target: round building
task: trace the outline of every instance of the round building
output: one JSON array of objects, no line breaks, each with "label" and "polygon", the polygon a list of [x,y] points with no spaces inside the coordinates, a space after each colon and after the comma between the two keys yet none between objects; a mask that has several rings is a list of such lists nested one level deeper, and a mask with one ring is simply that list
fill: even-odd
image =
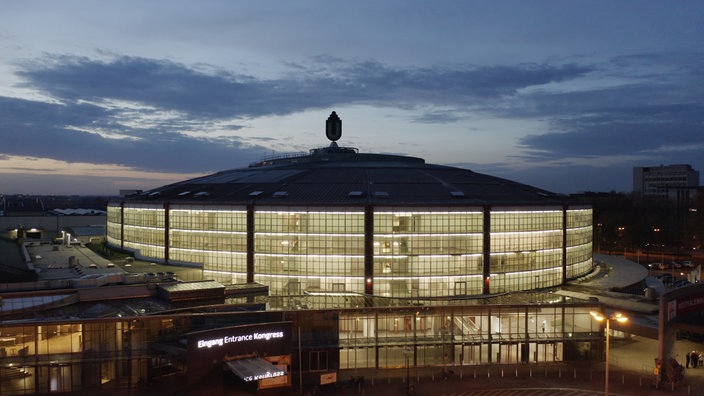
[{"label": "round building", "polygon": [[450,299],[553,287],[592,271],[592,208],[545,190],[461,168],[429,164],[419,158],[394,155],[360,153],[356,149],[337,146],[336,140],[341,136],[341,124],[333,112],[327,124],[327,136],[333,141],[329,147],[263,160],[246,168],[227,170],[113,200],[108,204],[107,239],[111,247],[133,252],[137,258],[169,264],[202,267],[203,277],[227,284],[256,282],[267,286],[273,303],[295,296],[324,296],[327,302],[338,306],[373,301],[366,297],[406,300]]}]

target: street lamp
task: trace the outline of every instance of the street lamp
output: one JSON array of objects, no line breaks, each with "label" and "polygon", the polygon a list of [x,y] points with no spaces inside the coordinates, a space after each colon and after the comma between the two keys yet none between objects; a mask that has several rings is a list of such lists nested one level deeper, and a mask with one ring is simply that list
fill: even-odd
[{"label": "street lamp", "polygon": [[605,371],[605,390],[604,395],[608,396],[609,392],[609,371],[610,349],[610,323],[613,319],[621,323],[627,322],[628,318],[621,313],[617,312],[609,316],[606,316],[598,312],[592,311],[590,313],[598,322],[605,321],[606,323],[606,348]]},{"label": "street lamp", "polygon": [[406,366],[406,396],[410,395],[410,358],[412,354],[411,348],[407,346],[405,347],[404,348],[403,353],[405,358]]}]

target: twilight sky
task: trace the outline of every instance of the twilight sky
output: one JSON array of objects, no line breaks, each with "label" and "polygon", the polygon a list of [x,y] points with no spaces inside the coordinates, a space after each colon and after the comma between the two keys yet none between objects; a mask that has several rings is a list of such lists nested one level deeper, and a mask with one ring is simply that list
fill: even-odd
[{"label": "twilight sky", "polygon": [[340,146],[356,147],[362,152],[393,153],[421,157],[430,163],[458,166],[561,193],[632,190],[632,167],[686,163],[704,174],[704,2],[698,0],[540,1],[401,0],[201,1],[49,1],[3,0],[0,16],[0,193],[114,195],[121,189],[146,189],[220,170],[243,167],[264,157],[330,145],[324,134],[325,120],[334,109],[344,121]]}]

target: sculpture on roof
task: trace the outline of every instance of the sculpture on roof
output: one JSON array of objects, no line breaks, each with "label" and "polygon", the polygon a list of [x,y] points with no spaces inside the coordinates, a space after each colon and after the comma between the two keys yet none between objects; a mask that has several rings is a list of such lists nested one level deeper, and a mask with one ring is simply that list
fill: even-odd
[{"label": "sculpture on roof", "polygon": [[342,124],[341,120],[334,110],[326,121],[326,135],[328,139],[334,142],[341,138],[342,130],[341,124]]}]

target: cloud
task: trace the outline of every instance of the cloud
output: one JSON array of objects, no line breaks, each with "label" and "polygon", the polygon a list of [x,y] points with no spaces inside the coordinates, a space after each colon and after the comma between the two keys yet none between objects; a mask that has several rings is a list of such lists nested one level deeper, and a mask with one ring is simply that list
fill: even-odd
[{"label": "cloud", "polygon": [[[114,164],[141,168],[154,171],[185,172],[217,170],[255,161],[267,151],[259,147],[252,147],[240,141],[235,137],[195,138],[163,126],[143,129],[126,127],[113,119],[119,111],[106,109],[95,105],[74,103],[62,104],[37,102],[14,98],[0,97],[0,138],[4,143],[2,149],[3,154],[22,155],[55,159],[68,162],[88,162],[98,164]],[[83,130],[100,131],[115,131],[135,139],[120,139],[104,137],[99,133],[87,133]]]},{"label": "cloud", "polygon": [[17,73],[26,80],[24,86],[46,92],[54,97],[67,101],[85,100],[98,102],[105,99],[139,102],[144,105],[176,111],[198,118],[217,118],[237,116],[260,116],[280,112],[281,108],[269,108],[260,99],[265,97],[275,89],[270,82],[257,80],[224,72],[214,73],[210,70],[206,73],[173,62],[133,57],[117,57],[108,62],[83,57],[63,56],[52,56],[47,58],[25,64],[26,70]]},{"label": "cloud", "polygon": [[357,105],[410,110],[407,120],[413,123],[445,124],[481,118],[541,120],[545,129],[518,139],[522,153],[513,156],[524,170],[528,167],[558,168],[566,164],[585,166],[584,159],[606,159],[611,165],[619,156],[624,164],[635,159],[654,159],[662,152],[680,152],[684,162],[696,155],[692,148],[704,145],[701,127],[704,123],[704,78],[702,54],[643,54],[615,58],[600,64],[558,63],[525,63],[495,66],[453,65],[430,67],[394,67],[375,61],[354,61],[322,56],[303,62],[285,64],[287,71],[277,78],[264,79],[207,65],[191,66],[164,60],[112,55],[106,59],[54,55],[17,64],[23,87],[44,94],[50,101],[0,97],[0,137],[5,143],[1,153],[49,158],[62,161],[120,165],[154,171],[203,172],[228,168],[255,161],[278,145],[274,137],[247,136],[248,123],[253,119],[293,114],[318,109]]},{"label": "cloud", "polygon": [[[654,107],[635,109],[629,113],[603,110],[603,113],[578,116],[571,118],[557,118],[551,122],[553,131],[537,135],[528,135],[520,140],[522,146],[527,149],[535,149],[545,153],[547,158],[558,156],[586,156],[635,154],[658,151],[664,147],[681,147],[686,150],[690,146],[701,145],[704,141],[701,126],[704,121],[704,106],[684,106],[678,107],[668,106]],[[641,117],[636,116],[642,112]]]},{"label": "cloud", "polygon": [[[130,57],[114,57],[107,61],[82,57],[56,55],[22,63],[18,74],[23,80],[21,87],[41,92],[51,98],[50,103],[6,97],[0,99],[3,124],[0,133],[5,137],[18,136],[2,149],[5,153],[42,156],[60,160],[123,164],[154,170],[192,171],[224,168],[235,153],[251,161],[267,150],[236,135],[245,119],[300,112],[313,108],[326,109],[334,105],[361,104],[402,108],[424,108],[430,104],[458,108],[470,106],[480,100],[498,99],[527,87],[575,78],[589,71],[587,67],[572,65],[517,65],[512,67],[412,68],[392,68],[373,61],[351,63],[336,59],[317,59],[307,65],[292,66],[288,75],[276,80],[265,80],[204,66],[190,67],[169,61]],[[453,113],[446,111],[419,115],[416,120],[423,122],[446,122],[459,119]],[[214,130],[228,132],[216,137],[207,137]]]},{"label": "cloud", "polygon": [[218,118],[251,117],[286,114],[312,108],[325,108],[338,103],[382,104],[388,106],[398,106],[401,102],[419,106],[431,102],[438,104],[464,105],[473,100],[511,95],[523,88],[576,78],[590,71],[589,67],[572,64],[562,65],[521,64],[513,66],[468,66],[457,68],[392,68],[373,61],[352,63],[330,58],[320,58],[308,65],[290,65],[290,73],[279,80],[263,80],[250,76],[203,67],[196,69],[168,61],[131,57],[117,57],[108,62],[82,57],[52,56],[45,59],[24,63],[25,70],[18,73],[25,80],[24,87],[39,90],[63,101],[85,100],[99,102],[107,99],[138,102],[144,105],[181,112],[195,118]]},{"label": "cloud", "polygon": [[[618,58],[604,68],[603,77],[613,79],[613,63],[625,69],[618,83],[611,81],[610,86],[582,87],[570,91],[545,89],[527,94],[523,99],[525,105],[512,106],[514,116],[542,118],[548,122],[545,131],[524,136],[519,140],[519,144],[527,153],[526,157],[534,161],[546,161],[571,157],[596,158],[602,156],[621,156],[625,159],[636,156],[657,161],[665,160],[677,151],[682,162],[696,162],[691,147],[701,147],[704,143],[704,99],[704,69],[697,62],[704,64],[704,55],[691,56],[687,62],[677,59],[678,65],[670,64],[673,55],[663,56],[647,55]],[[647,62],[638,73],[628,73],[639,60]],[[645,69],[659,69],[658,74]]]}]

